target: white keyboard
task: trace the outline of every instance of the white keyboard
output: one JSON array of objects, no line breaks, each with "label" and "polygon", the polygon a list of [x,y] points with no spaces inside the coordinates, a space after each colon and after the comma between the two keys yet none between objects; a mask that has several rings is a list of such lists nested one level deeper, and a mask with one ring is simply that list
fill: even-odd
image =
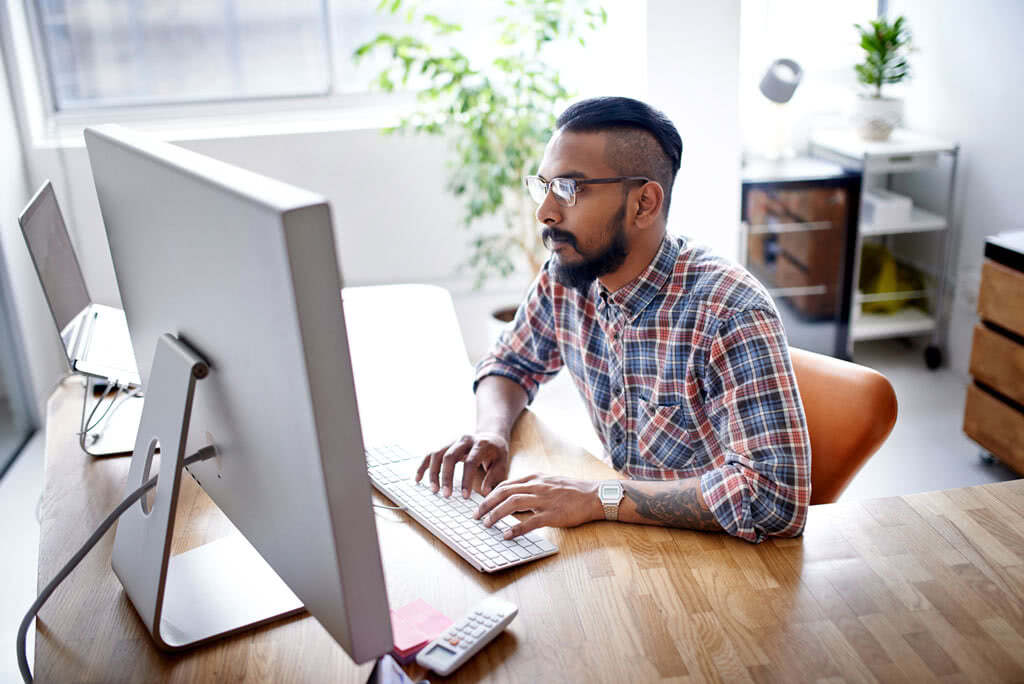
[{"label": "white keyboard", "polygon": [[404,506],[408,514],[478,570],[482,572],[494,572],[525,563],[557,553],[559,549],[535,530],[507,541],[503,539],[504,532],[519,521],[508,515],[487,529],[473,517],[483,498],[475,491],[465,500],[456,486],[451,497],[446,498],[433,493],[426,477],[419,484],[414,481],[415,471],[423,458],[394,445],[367,449],[367,464],[371,482],[382,493],[398,505]]}]

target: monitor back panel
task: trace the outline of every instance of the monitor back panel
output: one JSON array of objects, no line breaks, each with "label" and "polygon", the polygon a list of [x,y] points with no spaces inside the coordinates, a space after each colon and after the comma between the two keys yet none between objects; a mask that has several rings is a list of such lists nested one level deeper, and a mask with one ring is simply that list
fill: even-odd
[{"label": "monitor back panel", "polygon": [[214,443],[221,455],[192,467],[199,483],[349,654],[359,663],[391,649],[392,636],[339,292],[341,283],[329,208],[322,197],[167,144],[152,141],[114,125],[85,130],[96,187],[134,348],[145,385],[158,337],[167,332],[184,341],[210,364],[212,373],[197,386],[187,453]]}]

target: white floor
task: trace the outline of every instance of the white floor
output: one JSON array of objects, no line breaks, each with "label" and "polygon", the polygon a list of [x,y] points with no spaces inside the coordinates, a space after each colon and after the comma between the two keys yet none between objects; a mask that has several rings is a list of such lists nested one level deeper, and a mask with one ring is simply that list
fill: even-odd
[{"label": "white floor", "polygon": [[[20,682],[15,653],[16,634],[22,616],[36,596],[36,578],[39,537],[39,525],[36,518],[36,507],[41,493],[44,444],[43,434],[40,430],[22,450],[21,454],[10,467],[0,482],[0,549],[5,560],[0,565],[0,682]],[[31,632],[28,647],[29,663],[34,657]]]},{"label": "white floor", "polygon": [[[864,468],[844,494],[843,498],[869,498],[972,485],[1014,478],[1014,474],[999,463],[986,465],[979,460],[979,450],[961,431],[965,385],[965,380],[946,368],[931,372],[924,367],[921,349],[907,347],[898,340],[858,344],[855,353],[856,362],[881,370],[893,382],[900,404],[899,420],[889,440]],[[14,646],[18,622],[35,595],[39,528],[36,518],[36,508],[42,487],[43,433],[38,433],[0,482],[0,547],[6,560],[0,564],[0,682],[19,681]],[[548,394],[548,400],[557,399],[557,391],[572,391],[570,384]]]},{"label": "white floor", "polygon": [[962,432],[962,425],[967,379],[946,368],[930,371],[924,365],[923,346],[908,347],[898,339],[856,343],[854,354],[855,362],[874,368],[887,376],[894,386],[899,404],[899,415],[893,431],[884,445],[868,462],[843,494],[841,499],[864,499],[967,486],[1017,478],[1015,473],[999,463],[986,464],[979,457],[981,449]]}]

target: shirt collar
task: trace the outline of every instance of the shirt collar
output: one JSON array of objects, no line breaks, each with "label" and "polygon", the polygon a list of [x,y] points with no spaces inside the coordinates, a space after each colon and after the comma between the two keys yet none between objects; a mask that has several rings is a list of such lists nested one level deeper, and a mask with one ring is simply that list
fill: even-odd
[{"label": "shirt collar", "polygon": [[654,257],[648,267],[636,278],[612,294],[597,280],[598,294],[599,298],[609,301],[623,310],[631,320],[641,313],[651,302],[668,280],[675,268],[680,248],[678,242],[666,233]]}]

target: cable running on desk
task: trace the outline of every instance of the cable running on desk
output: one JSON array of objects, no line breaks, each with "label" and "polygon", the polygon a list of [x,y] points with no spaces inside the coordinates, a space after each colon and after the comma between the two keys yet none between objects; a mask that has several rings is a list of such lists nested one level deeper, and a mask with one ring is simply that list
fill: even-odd
[{"label": "cable running on desk", "polygon": [[[17,657],[19,669],[25,684],[30,684],[33,680],[27,659],[26,642],[28,629],[41,608],[56,589],[122,514],[142,497],[146,492],[157,484],[158,475],[154,475],[122,501],[106,518],[83,545],[61,569],[42,591],[26,613],[19,627],[17,638]],[[208,446],[184,459],[183,467],[211,458],[217,453],[213,446]]]}]

